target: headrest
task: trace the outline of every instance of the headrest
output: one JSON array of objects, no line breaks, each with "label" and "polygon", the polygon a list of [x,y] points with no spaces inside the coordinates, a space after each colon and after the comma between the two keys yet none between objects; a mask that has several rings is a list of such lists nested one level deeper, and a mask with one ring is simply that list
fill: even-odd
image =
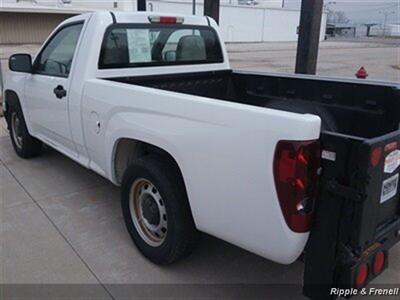
[{"label": "headrest", "polygon": [[176,61],[183,61],[188,60],[192,61],[197,60],[206,60],[206,53],[204,41],[201,36],[193,35],[188,35],[180,38],[177,46],[176,57]]}]

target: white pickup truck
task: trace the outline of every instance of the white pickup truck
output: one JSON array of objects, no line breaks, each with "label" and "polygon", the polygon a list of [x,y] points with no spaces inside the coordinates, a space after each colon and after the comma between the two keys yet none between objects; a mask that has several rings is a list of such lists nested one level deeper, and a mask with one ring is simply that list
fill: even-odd
[{"label": "white pickup truck", "polygon": [[[206,232],[278,263],[289,264],[296,260],[305,248],[313,221],[317,227],[322,223],[315,221],[317,203],[322,202],[328,176],[335,178],[337,186],[332,192],[346,190],[348,165],[339,162],[350,151],[335,147],[342,142],[353,146],[378,138],[385,141],[395,133],[399,134],[399,94],[397,84],[320,78],[311,76],[263,74],[232,71],[216,24],[211,18],[194,16],[168,16],[152,13],[126,13],[99,12],[72,17],[59,25],[44,44],[34,60],[27,54],[15,54],[10,59],[4,90],[4,109],[13,146],[19,157],[28,158],[39,155],[43,142],[120,186],[123,213],[127,228],[135,244],[146,257],[158,264],[170,263],[190,253],[195,244],[198,231]],[[398,219],[397,168],[383,187],[387,192],[380,200],[387,206],[375,226]],[[368,274],[366,281],[358,282],[365,271],[358,259],[352,266],[359,287],[376,276]],[[400,163],[397,141],[391,141],[390,154]],[[366,258],[371,265],[385,245]],[[318,240],[320,245],[332,246],[332,241]],[[373,242],[363,240],[362,252]],[[383,167],[385,159],[378,157],[378,165]],[[373,186],[380,191],[383,179]],[[386,148],[379,153],[385,156]],[[339,173],[338,165],[345,170]]]}]

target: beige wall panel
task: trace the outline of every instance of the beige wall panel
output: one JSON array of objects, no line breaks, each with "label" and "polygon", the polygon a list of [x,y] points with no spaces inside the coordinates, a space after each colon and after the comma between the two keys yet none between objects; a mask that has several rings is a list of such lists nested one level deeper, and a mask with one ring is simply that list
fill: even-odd
[{"label": "beige wall panel", "polygon": [[42,43],[53,29],[62,21],[71,16],[72,15],[56,14],[34,13],[24,13],[0,12],[0,44],[27,44]]}]

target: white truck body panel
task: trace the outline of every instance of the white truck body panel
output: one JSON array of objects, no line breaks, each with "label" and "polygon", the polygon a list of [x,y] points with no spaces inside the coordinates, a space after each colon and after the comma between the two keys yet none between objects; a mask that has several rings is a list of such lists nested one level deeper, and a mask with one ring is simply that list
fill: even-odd
[{"label": "white truck body panel", "polygon": [[[85,21],[72,64],[71,72],[68,78],[48,77],[44,80],[41,75],[9,72],[6,78],[5,90],[14,90],[18,95],[31,134],[88,168],[111,180],[115,184],[120,184],[115,176],[114,159],[115,150],[120,139],[132,139],[152,144],[168,152],[176,161],[182,173],[194,219],[197,228],[274,261],[286,264],[292,262],[303,252],[309,233],[296,233],[289,229],[282,214],[275,187],[273,172],[275,148],[278,140],[313,140],[319,138],[321,122],[318,116],[306,114],[299,114],[241,104],[115,82],[98,78],[195,72],[230,69],[226,49],[222,44],[224,63],[98,70],[100,50],[105,30],[113,21],[109,11],[75,17],[64,22],[61,26],[79,21]],[[148,23],[148,13],[115,13],[118,23]],[[52,96],[52,89],[61,82],[68,90],[68,97],[60,100]],[[186,24],[209,25],[206,17],[184,16]],[[217,25],[210,19],[212,27],[218,31]]]}]

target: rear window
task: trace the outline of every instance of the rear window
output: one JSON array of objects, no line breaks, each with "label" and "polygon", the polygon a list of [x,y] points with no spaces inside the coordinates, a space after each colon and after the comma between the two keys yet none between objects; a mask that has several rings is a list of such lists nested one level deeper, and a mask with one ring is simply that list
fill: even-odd
[{"label": "rear window", "polygon": [[102,47],[99,64],[99,69],[110,68],[121,68],[170,65],[219,63],[223,62],[223,56],[219,40],[215,30],[209,27],[200,26],[170,25],[128,25],[118,24],[110,27],[105,34]]}]

